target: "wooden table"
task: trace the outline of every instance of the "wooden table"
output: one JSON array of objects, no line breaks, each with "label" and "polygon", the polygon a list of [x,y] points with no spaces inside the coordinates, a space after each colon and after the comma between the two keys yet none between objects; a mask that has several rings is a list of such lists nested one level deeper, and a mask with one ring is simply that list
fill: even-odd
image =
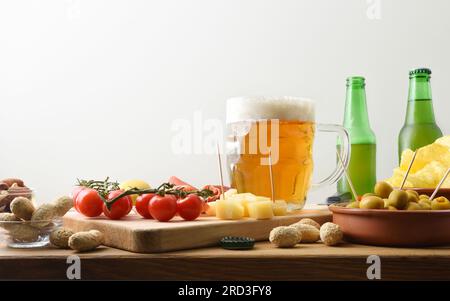
[{"label": "wooden table", "polygon": [[68,256],[75,254],[81,258],[81,279],[126,279],[169,280],[367,280],[366,271],[369,266],[366,262],[368,255],[378,255],[381,259],[381,279],[386,280],[450,280],[450,247],[421,249],[386,248],[346,244],[336,247],[327,247],[321,244],[300,245],[292,249],[278,249],[265,242],[256,244],[255,249],[248,251],[233,251],[216,248],[200,249],[157,254],[139,254],[103,247],[93,252],[78,254],[68,250],[48,249],[20,250],[0,246],[0,279],[66,279],[66,271],[69,265],[66,261]]}]

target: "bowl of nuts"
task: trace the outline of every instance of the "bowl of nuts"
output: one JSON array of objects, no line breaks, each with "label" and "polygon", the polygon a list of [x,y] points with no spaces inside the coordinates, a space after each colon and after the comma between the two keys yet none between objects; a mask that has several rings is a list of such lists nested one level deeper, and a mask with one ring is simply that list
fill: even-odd
[{"label": "bowl of nuts", "polygon": [[51,203],[46,203],[36,207],[31,199],[21,196],[13,199],[9,205],[11,212],[4,212],[0,213],[0,243],[6,243],[9,247],[16,248],[30,248],[43,247],[49,245],[49,236],[52,231],[62,226],[62,216],[73,207],[73,202],[72,198],[64,196]]},{"label": "bowl of nuts", "polygon": [[[37,222],[29,221],[16,220],[4,221],[0,221],[0,243],[12,248],[37,248],[49,245],[49,237],[50,233],[58,228],[62,226],[62,219],[56,219],[52,220],[42,221]],[[15,219],[11,216],[6,217],[0,216],[3,219]],[[11,213],[4,213],[0,215],[6,214],[11,215]],[[46,226],[42,226],[45,221]]]},{"label": "bowl of nuts", "polygon": [[34,194],[33,189],[26,186],[23,180],[16,178],[7,178],[0,181],[0,212],[10,212],[10,203],[17,197],[23,197],[29,199],[34,205]]}]

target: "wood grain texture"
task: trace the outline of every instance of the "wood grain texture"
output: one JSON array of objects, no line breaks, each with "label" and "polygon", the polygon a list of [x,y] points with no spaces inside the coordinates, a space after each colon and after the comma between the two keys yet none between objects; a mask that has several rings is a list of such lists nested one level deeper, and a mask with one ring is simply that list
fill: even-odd
[{"label": "wood grain texture", "polygon": [[67,256],[77,254],[81,258],[82,279],[167,280],[367,280],[366,273],[368,265],[365,261],[369,255],[378,255],[381,259],[381,275],[383,280],[450,280],[450,248],[432,248],[422,249],[388,248],[345,244],[335,247],[327,247],[320,243],[299,245],[291,249],[279,249],[265,242],[256,244],[255,249],[248,251],[233,251],[216,248],[197,249],[156,254],[140,254],[104,247],[92,252],[78,254],[70,250],[48,249],[18,250],[0,247],[0,279],[66,279]]},{"label": "wood grain texture", "polygon": [[257,220],[248,218],[234,221],[226,220],[220,220],[214,217],[201,217],[194,221],[183,221],[178,217],[167,223],[144,219],[133,213],[121,220],[110,220],[104,217],[94,218],[87,218],[75,212],[69,212],[64,218],[64,225],[76,231],[82,231],[96,229],[105,234],[105,245],[112,247],[139,253],[154,253],[213,246],[217,245],[220,239],[225,236],[249,236],[258,241],[267,240],[270,232],[274,227],[292,224],[306,217],[314,219],[321,224],[332,219],[330,211],[326,210],[301,210],[287,216],[275,217],[269,220]]}]

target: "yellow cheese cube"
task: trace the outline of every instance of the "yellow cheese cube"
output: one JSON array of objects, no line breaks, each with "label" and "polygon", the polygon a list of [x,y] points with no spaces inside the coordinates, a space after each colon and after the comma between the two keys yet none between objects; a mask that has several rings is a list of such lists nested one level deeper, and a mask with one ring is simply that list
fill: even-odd
[{"label": "yellow cheese cube", "polygon": [[250,193],[242,193],[240,194],[236,194],[231,196],[230,199],[241,203],[244,209],[244,216],[247,217],[249,216],[248,208],[248,204],[257,200],[257,197],[254,195]]},{"label": "yellow cheese cube", "polygon": [[224,191],[225,198],[229,197],[229,196],[237,194],[237,190],[235,189],[231,189],[227,190],[225,193]]},{"label": "yellow cheese cube", "polygon": [[[244,211],[243,216],[246,217],[250,216],[249,211],[249,204],[255,202],[264,202],[271,201],[271,199],[267,197],[261,196],[255,196],[254,194],[250,193],[235,193],[238,192],[234,189],[231,189],[226,192],[220,197],[220,201],[226,201],[234,202],[238,203],[242,205]],[[223,197],[225,197],[225,200],[224,199]]]},{"label": "yellow cheese cube", "polygon": [[248,207],[249,215],[251,218],[260,219],[269,219],[273,218],[274,214],[273,209],[273,205],[272,201],[268,200],[270,201],[257,201],[249,203],[248,202]]},{"label": "yellow cheese cube", "polygon": [[[244,199],[255,198],[255,195],[254,195],[250,193],[243,193],[227,194],[228,190],[225,194],[224,192],[225,198],[226,199],[231,199],[235,200],[240,201]],[[222,194],[220,199],[224,199],[223,198]]]},{"label": "yellow cheese cube", "polygon": [[275,200],[273,204],[273,212],[275,216],[283,216],[287,215],[287,205],[286,201],[282,200]]},{"label": "yellow cheese cube", "polygon": [[242,200],[246,199],[247,200],[256,200],[257,197],[254,194],[250,193],[241,193],[237,195],[236,196]]},{"label": "yellow cheese cube", "polygon": [[209,202],[208,204],[207,202],[208,208],[206,211],[206,214],[209,216],[216,216],[216,202]]},{"label": "yellow cheese cube", "polygon": [[259,202],[266,201],[271,201],[271,198],[263,196],[255,196],[255,201]]},{"label": "yellow cheese cube", "polygon": [[216,211],[216,217],[220,219],[233,220],[240,219],[244,217],[244,209],[241,203],[236,201],[230,200],[217,200],[215,205]]},{"label": "yellow cheese cube", "polygon": [[239,202],[242,204],[242,205],[244,209],[244,215],[245,217],[249,217],[249,204],[253,203],[254,201],[255,203],[255,199],[253,198],[247,198],[249,199],[244,199]]}]

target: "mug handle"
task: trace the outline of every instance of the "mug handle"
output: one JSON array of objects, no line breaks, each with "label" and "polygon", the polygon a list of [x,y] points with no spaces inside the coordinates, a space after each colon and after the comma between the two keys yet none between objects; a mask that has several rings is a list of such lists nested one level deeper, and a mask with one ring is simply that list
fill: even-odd
[{"label": "mug handle", "polygon": [[316,189],[323,186],[333,184],[341,178],[344,173],[344,168],[347,169],[349,164],[351,151],[350,144],[350,140],[348,132],[345,128],[339,125],[331,124],[316,124],[316,129],[321,132],[332,132],[337,133],[341,143],[340,154],[344,164],[344,166],[338,161],[336,167],[332,173],[327,177],[317,183],[312,183],[311,188]]}]

